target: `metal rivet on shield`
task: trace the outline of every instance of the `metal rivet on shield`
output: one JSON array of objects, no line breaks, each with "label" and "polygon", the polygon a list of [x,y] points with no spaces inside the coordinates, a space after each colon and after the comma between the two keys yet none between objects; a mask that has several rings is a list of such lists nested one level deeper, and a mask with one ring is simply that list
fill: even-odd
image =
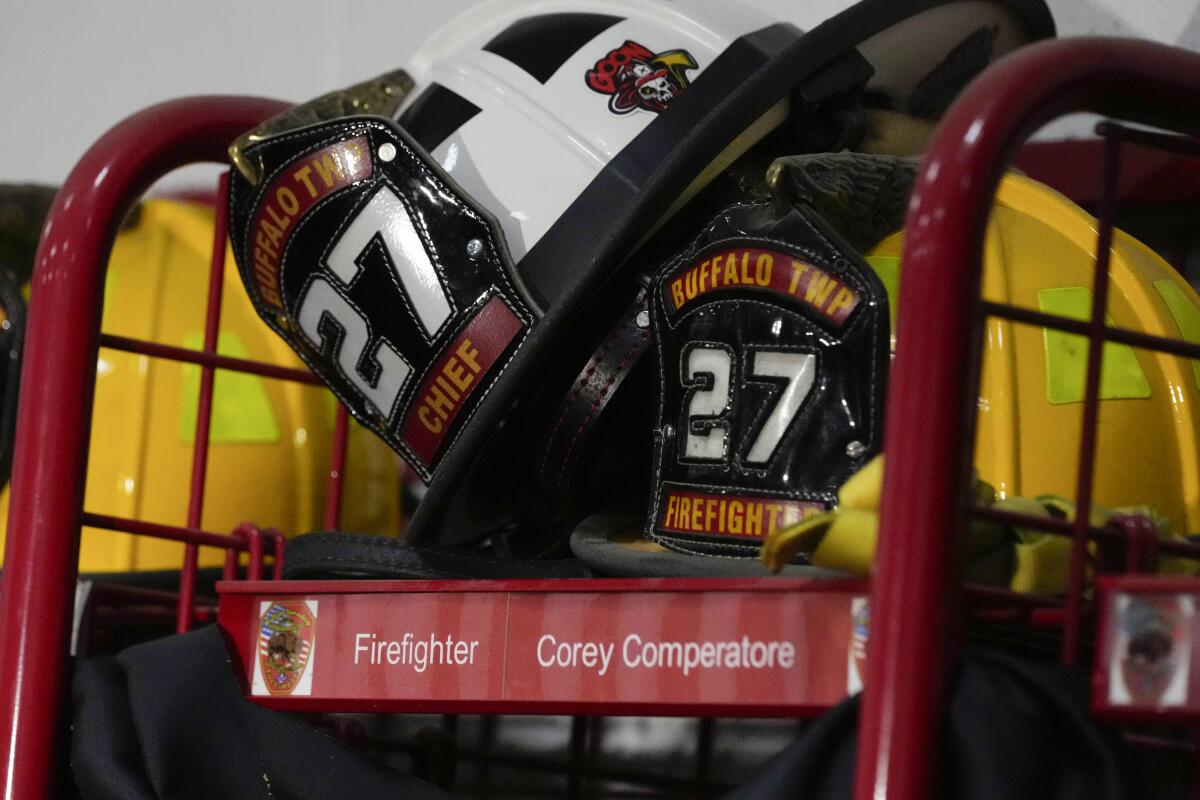
[{"label": "metal rivet on shield", "polygon": [[476,258],[483,254],[484,248],[483,242],[479,239],[475,238],[468,241],[466,245],[466,251],[469,257]]},{"label": "metal rivet on shield", "polygon": [[385,421],[385,418],[378,408],[369,402],[363,405],[363,412],[370,422],[378,427],[382,427]]},{"label": "metal rivet on shield", "polygon": [[397,150],[394,144],[386,142],[379,146],[377,153],[380,160],[386,163],[394,160],[397,154]]},{"label": "metal rivet on shield", "polygon": [[849,443],[846,447],[846,455],[851,458],[858,458],[865,454],[867,447],[861,442],[856,440]]},{"label": "metal rivet on shield", "polygon": [[281,313],[276,315],[276,323],[278,327],[284,330],[290,330],[291,326],[291,321],[288,315],[283,313]]},{"label": "metal rivet on shield", "polygon": [[650,323],[650,317],[647,310],[640,310],[636,317],[636,326],[642,329],[648,328]]}]

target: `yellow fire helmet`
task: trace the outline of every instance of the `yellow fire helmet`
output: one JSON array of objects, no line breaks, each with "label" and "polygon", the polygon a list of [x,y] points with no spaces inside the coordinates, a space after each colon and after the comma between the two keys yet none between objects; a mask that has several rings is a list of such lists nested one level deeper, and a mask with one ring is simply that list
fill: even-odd
[{"label": "yellow fire helmet", "polygon": [[[202,528],[223,533],[246,521],[295,535],[320,527],[336,408],[333,396],[324,388],[218,370],[215,376],[209,455]],[[86,511],[176,525],[186,524],[200,377],[200,367],[104,348],[99,353],[85,503]],[[106,333],[195,349],[202,347],[214,222],[212,210],[200,204],[160,199],[145,201],[116,240],[107,274],[102,328]],[[384,444],[351,422],[342,527],[359,532],[397,534],[401,526],[399,462]],[[227,255],[218,353],[291,367],[303,366],[288,347],[258,319],[247,299],[232,257]],[[81,545],[80,570],[85,573],[179,568],[182,558],[181,543],[85,528]],[[212,567],[223,562],[223,552],[202,547],[199,564]],[[8,513],[8,487],[0,496],[0,541]]]},{"label": "yellow fire helmet", "polygon": [[[978,410],[975,462],[980,478],[995,487],[998,497],[1075,496],[1087,353],[1085,337],[989,317],[986,324]],[[1094,503],[1109,507],[1149,506],[1164,517],[1176,533],[1200,532],[1200,362],[1108,342],[1103,353]],[[985,299],[1077,319],[1089,318],[1098,221],[1049,187],[1013,173],[1002,180],[988,227],[984,253],[983,291]],[[1200,299],[1179,273],[1145,245],[1115,229],[1109,267],[1112,282],[1107,313],[1110,325],[1163,336],[1200,342]],[[867,257],[888,286],[893,308],[903,233],[898,231],[878,244]]]}]

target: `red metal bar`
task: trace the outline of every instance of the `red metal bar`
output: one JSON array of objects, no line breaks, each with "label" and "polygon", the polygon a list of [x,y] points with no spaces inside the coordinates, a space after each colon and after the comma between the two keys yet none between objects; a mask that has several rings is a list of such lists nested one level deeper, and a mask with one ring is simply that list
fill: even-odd
[{"label": "red metal bar", "polygon": [[214,533],[201,530],[85,512],[81,516],[81,522],[83,526],[91,527],[194,544],[246,552],[249,548],[247,543],[232,536]]},{"label": "red metal bar", "polygon": [[89,600],[94,603],[119,603],[125,605],[159,605],[165,607],[174,607],[177,602],[178,595],[174,592],[132,585],[104,581],[92,583]]},{"label": "red metal bar", "polygon": [[[208,455],[215,370],[210,364],[201,367],[196,428],[193,444],[193,456],[187,522],[189,528],[201,528]],[[211,355],[216,353],[218,340],[224,272],[225,245],[227,237],[227,218],[228,172],[220,177],[218,187],[205,326],[202,352]],[[180,577],[180,589],[176,629],[180,634],[189,630],[195,590],[198,549],[195,543],[186,543]]]},{"label": "red metal bar", "polygon": [[[167,608],[156,606],[122,605],[116,606],[96,606],[92,612],[95,618],[106,622],[141,623],[159,623],[168,624],[174,620],[176,612],[173,608]],[[197,617],[202,615],[210,619],[215,608],[210,607],[198,606],[195,610]]]},{"label": "red metal bar", "polygon": [[331,447],[329,479],[327,489],[323,528],[328,531],[336,530],[339,523],[343,488],[348,436],[348,413],[346,407],[339,403]]},{"label": "red metal bar", "polygon": [[1108,271],[1113,231],[1121,141],[1115,128],[1106,132],[1102,174],[1102,186],[1098,206],[1098,237],[1093,279],[1092,307],[1088,333],[1088,351],[1075,498],[1076,508],[1073,521],[1072,544],[1068,573],[1067,615],[1060,661],[1067,666],[1073,666],[1079,658],[1079,644],[1084,600],[1085,568],[1097,438],[1100,373],[1103,350],[1105,321],[1110,283]]},{"label": "red metal bar", "polygon": [[[226,551],[222,572],[222,579],[228,581],[236,580],[239,563],[239,550],[231,548]],[[245,549],[249,550],[249,544],[247,534],[241,525],[230,534],[233,538],[245,544]]]},{"label": "red metal bar", "polygon": [[460,580],[423,579],[403,580],[313,579],[291,580],[281,586],[270,581],[238,581],[217,586],[221,597],[261,594],[280,595],[380,594],[465,593],[527,592],[550,593],[627,592],[698,592],[715,591],[776,592],[782,591],[824,594],[852,593],[859,596],[868,590],[870,582],[860,579],[825,579],[778,577],[773,579],[749,578],[560,578],[538,579],[478,579]]},{"label": "red metal bar", "polygon": [[1157,570],[1159,547],[1158,530],[1152,519],[1140,515],[1121,516],[1114,524],[1122,533],[1126,541],[1125,568],[1126,573],[1141,573],[1154,574]]},{"label": "red metal bar", "polygon": [[[1200,140],[1193,136],[1182,136],[1126,126],[1112,121],[1106,121],[1097,126],[1097,132],[1103,136],[1110,131],[1116,133],[1124,143],[1194,158],[1200,158]],[[1118,185],[1121,177],[1117,175]]]},{"label": "red metal bar", "polygon": [[[1197,187],[1200,182],[1200,164],[1186,153],[1187,138],[1172,137],[1185,144],[1181,146],[1167,146],[1165,152],[1152,142],[1138,142],[1145,145],[1122,154],[1123,168],[1119,183],[1119,196],[1124,204],[1135,206],[1147,204],[1186,204],[1197,200]],[[1032,178],[1049,185],[1084,207],[1093,208],[1098,197],[1099,185],[1092,165],[1102,156],[1103,140],[1097,139],[1028,143],[1022,149],[1014,164]]]},{"label": "red metal bar", "polygon": [[255,526],[250,524],[244,524],[238,527],[246,532],[249,548],[249,555],[247,569],[247,579],[253,581],[262,580],[263,564],[263,532]]},{"label": "red metal bar", "polygon": [[[578,772],[580,776],[608,783],[631,784],[643,788],[629,789],[622,793],[607,786],[602,796],[612,798],[696,797],[713,797],[731,790],[732,786],[707,780],[704,786],[708,792],[701,792],[695,777],[684,777],[606,763],[576,764],[553,755],[525,754],[503,751],[486,744],[482,746],[456,746],[455,755],[462,760],[478,762],[478,770],[500,768],[525,771],[543,778],[548,775],[558,775]],[[393,752],[412,754],[419,752],[419,745],[411,741],[370,737],[368,746],[372,751]],[[489,784],[485,777],[480,777],[474,786],[485,787]],[[492,723],[494,717],[486,717],[481,721],[484,726]]]},{"label": "red metal bar", "polygon": [[[80,609],[79,628],[75,639],[76,655],[87,656],[93,652],[95,621],[128,621],[128,617],[121,617],[120,612],[128,608],[141,609],[151,607],[162,614],[163,621],[174,622],[177,593],[102,581],[92,583],[84,608]],[[216,607],[212,606],[198,605],[196,611],[196,620],[207,622],[215,618]]]},{"label": "red metal bar", "polygon": [[64,691],[78,552],[79,535],[105,269],[111,244],[126,213],[150,184],[172,169],[196,161],[226,161],[225,147],[237,135],[287,106],[266,99],[200,97],[159,104],[119,123],[89,150],[64,182],[47,219],[36,259],[21,385],[2,590],[0,594],[0,747],[3,753],[0,781],[4,798],[40,798],[49,792]]},{"label": "red metal bar", "polygon": [[970,85],[940,123],[918,175],[907,221],[897,328],[897,351],[889,391],[885,452],[896,455],[886,461],[876,571],[872,589],[872,628],[868,649],[870,679],[864,691],[856,769],[855,800],[932,797],[947,683],[957,649],[958,567],[955,530],[962,530],[969,476],[981,324],[980,267],[986,224],[996,186],[1020,144],[1043,123],[1072,111],[1094,111],[1188,132],[1200,130],[1200,55],[1158,44],[1117,39],[1093,38],[1034,44],[1003,59]]},{"label": "red metal bar", "polygon": [[217,354],[211,354],[184,348],[109,334],[100,334],[100,346],[106,348],[232,371],[254,374],[265,377],[323,386],[319,379],[308,370],[285,367]]},{"label": "red metal bar", "polygon": [[1125,558],[1124,571],[1127,573],[1143,572],[1143,561],[1145,557],[1143,550],[1144,542],[1137,531],[1128,531],[1125,546]]},{"label": "red metal bar", "polygon": [[273,558],[272,577],[273,580],[281,580],[283,576],[283,571],[285,560],[286,540],[282,532],[277,529],[271,528],[266,531],[267,536],[271,538]]},{"label": "red metal bar", "polygon": [[1065,625],[1067,612],[1065,608],[1047,608],[1043,609],[1037,609],[1030,613],[1030,624],[1037,627],[1061,628]]},{"label": "red metal bar", "polygon": [[[973,517],[999,522],[1003,524],[1030,528],[1054,535],[1065,536],[1072,536],[1074,531],[1074,523],[1068,520],[1037,516],[987,507],[973,507],[970,512]],[[1159,541],[1155,544],[1159,552],[1170,555],[1194,558],[1200,558],[1200,546],[1186,541]],[[1101,528],[1093,526],[1088,527],[1089,538],[1103,542],[1116,543],[1125,541],[1125,535],[1120,529],[1111,525]]]}]

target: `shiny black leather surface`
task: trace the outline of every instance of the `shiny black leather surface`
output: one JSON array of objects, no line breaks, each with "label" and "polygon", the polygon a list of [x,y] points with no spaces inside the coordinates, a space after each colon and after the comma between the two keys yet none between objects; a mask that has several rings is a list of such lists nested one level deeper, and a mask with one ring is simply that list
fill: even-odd
[{"label": "shiny black leather surface", "polygon": [[[655,460],[655,489],[647,524],[647,535],[673,548],[716,555],[753,555],[761,541],[729,536],[692,536],[662,529],[662,487],[711,496],[756,497],[833,504],[838,487],[880,449],[888,358],[888,306],[882,285],[862,258],[805,205],[760,203],[733,205],[718,215],[684,251],[665,265],[655,278],[651,306],[655,356],[660,380]],[[833,321],[799,300],[755,286],[733,285],[712,289],[676,309],[671,283],[689,265],[702,263],[712,254],[744,247],[775,251],[777,269],[784,254],[824,271],[858,295],[858,303],[841,322]],[[767,461],[749,464],[747,454],[787,385],[787,380],[751,375],[752,354],[766,351],[814,354],[817,372],[811,388]],[[719,461],[690,458],[683,437],[708,431],[715,422],[689,411],[695,390],[713,386],[713,377],[697,378],[685,364],[689,351],[697,346],[723,349],[732,361],[729,405],[716,424],[726,430],[726,457]]]},{"label": "shiny black leather surface", "polygon": [[[534,318],[514,281],[501,233],[490,214],[467,198],[423,151],[394,124],[378,117],[348,118],[272,138],[247,150],[248,155],[262,160],[264,180],[252,187],[235,172],[230,187],[231,237],[243,280],[259,313],[333,389],[359,421],[378,433],[428,480],[461,426],[465,425],[530,329]],[[502,352],[480,376],[456,414],[432,465],[414,458],[401,428],[429,371],[447,357],[455,338],[489,300],[499,296],[518,321],[520,333],[502,345]],[[356,261],[360,269],[348,285],[337,282],[326,260],[338,237],[381,188],[387,188],[400,198],[435,269],[451,310],[449,318],[432,335],[423,326],[389,256],[377,236]],[[265,290],[254,240],[255,218],[271,201],[275,178],[303,168],[324,148],[365,136],[371,163],[369,176],[337,189],[297,214],[285,231],[289,236],[279,258],[277,286],[282,303],[273,302],[269,285]],[[412,368],[392,408],[380,409],[367,400],[337,361],[337,353],[345,336],[344,326],[328,314],[321,320],[321,341],[314,342],[298,328],[299,306],[308,287],[317,279],[326,279],[367,323],[371,339],[355,365],[361,379],[377,383],[381,367],[376,358],[382,346],[391,346]],[[381,160],[380,152],[390,146],[395,151],[390,161]]]}]

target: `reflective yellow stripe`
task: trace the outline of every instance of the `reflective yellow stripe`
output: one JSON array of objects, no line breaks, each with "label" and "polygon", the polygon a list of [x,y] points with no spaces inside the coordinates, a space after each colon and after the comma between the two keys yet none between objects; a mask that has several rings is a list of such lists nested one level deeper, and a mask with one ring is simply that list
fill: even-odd
[{"label": "reflective yellow stripe", "polygon": [[[279,440],[279,430],[262,379],[256,375],[220,370],[215,372],[210,440],[215,443],[273,443]],[[179,434],[186,444],[194,440],[198,408],[200,369],[194,365],[181,365],[183,372],[183,383]],[[218,350],[221,354],[245,359],[249,355],[240,340],[233,332],[222,332],[219,337]],[[185,335],[184,346],[191,349],[199,349],[203,343],[203,335],[198,332]]]},{"label": "reflective yellow stripe", "polygon": [[[1154,286],[1162,298],[1179,328],[1180,334],[1189,343],[1200,343],[1200,307],[1190,300],[1178,284],[1168,278],[1154,281]],[[1197,388],[1200,389],[1200,360],[1193,360],[1192,364]]]},{"label": "reflective yellow stripe", "polygon": [[[1061,404],[1082,402],[1084,398],[1088,345],[1085,336],[1048,329],[1043,329],[1045,353],[1048,401],[1053,404]],[[1132,348],[1127,345],[1109,342],[1105,344],[1103,350],[1099,396],[1102,400],[1125,399],[1143,399],[1151,397],[1151,388]],[[1078,320],[1087,320],[1091,314],[1092,292],[1084,287],[1064,287],[1039,290],[1037,294],[1040,310],[1046,313]]]}]

